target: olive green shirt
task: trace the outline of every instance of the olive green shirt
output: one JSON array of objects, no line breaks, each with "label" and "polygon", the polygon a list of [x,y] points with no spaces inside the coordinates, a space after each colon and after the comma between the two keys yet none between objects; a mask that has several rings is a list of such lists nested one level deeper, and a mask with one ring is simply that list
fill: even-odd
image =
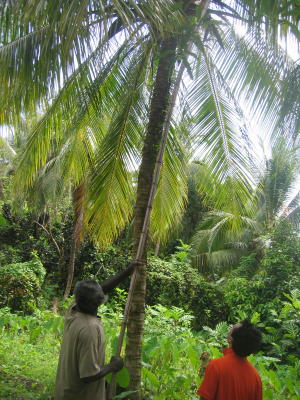
[{"label": "olive green shirt", "polygon": [[103,328],[99,317],[90,315],[76,311],[76,307],[72,305],[66,315],[65,320],[64,333],[60,353],[56,379],[56,383],[54,400],[105,400],[105,380],[104,378],[88,383],[83,383],[80,379],[98,374],[105,361],[105,353],[104,342],[105,340]]}]

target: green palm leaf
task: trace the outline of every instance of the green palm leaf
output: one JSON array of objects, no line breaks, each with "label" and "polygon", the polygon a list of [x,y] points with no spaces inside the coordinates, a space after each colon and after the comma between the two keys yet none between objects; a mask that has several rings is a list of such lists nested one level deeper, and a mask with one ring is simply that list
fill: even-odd
[{"label": "green palm leaf", "polygon": [[151,217],[150,235],[154,241],[164,242],[170,234],[179,224],[184,211],[187,199],[187,171],[186,171],[188,155],[185,149],[178,139],[178,135],[174,128],[172,128],[169,135],[157,189],[153,205]]},{"label": "green palm leaf", "polygon": [[[200,180],[199,184],[208,195],[212,196],[213,192],[218,193],[218,198],[216,198],[216,208],[222,208],[230,198],[230,203],[238,210],[244,204],[251,194],[251,187],[248,182],[252,180],[249,174],[250,168],[242,137],[237,130],[236,125],[239,118],[237,113],[231,102],[221,90],[217,84],[212,61],[207,54],[201,61],[199,68],[199,75],[190,94],[190,106],[194,113],[195,122],[192,133],[193,139],[197,146],[199,155],[205,162],[208,167],[202,183]],[[219,187],[219,182],[223,185]],[[222,183],[226,182],[226,186]]]},{"label": "green palm leaf", "polygon": [[[120,89],[123,85],[127,70],[122,68],[112,68],[118,58],[123,54],[125,58],[129,51],[123,45],[103,68],[94,80],[88,81],[85,72],[87,65],[85,64],[69,78],[65,86],[58,94],[55,100],[51,106],[35,127],[28,139],[24,153],[20,161],[20,164],[16,178],[17,186],[22,187],[30,186],[39,168],[45,163],[49,156],[64,144],[66,138],[70,138],[79,131],[83,134],[89,136],[87,126],[93,127],[94,132],[98,131],[97,137],[102,137],[103,121],[101,124],[101,119],[102,115],[99,111],[99,105],[103,105],[103,114],[106,109],[112,109],[119,98],[120,94]],[[88,139],[86,143],[91,142]],[[105,101],[101,101],[104,97]]]},{"label": "green palm leaf", "polygon": [[143,131],[141,123],[145,118],[147,107],[145,101],[145,88],[143,84],[145,76],[148,72],[148,59],[150,47],[140,50],[139,58],[133,58],[127,69],[127,80],[122,88],[120,86],[119,106],[113,114],[105,136],[96,157],[95,171],[92,178],[88,201],[90,205],[86,214],[86,219],[92,234],[99,244],[105,245],[115,238],[132,216],[133,208],[134,190],[131,172],[138,162],[141,139],[141,135]]}]

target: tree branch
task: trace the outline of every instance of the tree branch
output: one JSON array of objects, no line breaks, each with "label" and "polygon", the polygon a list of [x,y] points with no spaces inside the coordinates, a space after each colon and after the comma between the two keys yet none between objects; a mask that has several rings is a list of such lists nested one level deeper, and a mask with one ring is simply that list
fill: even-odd
[{"label": "tree branch", "polygon": [[57,242],[53,236],[51,231],[47,230],[47,228],[43,225],[41,224],[37,221],[34,222],[43,229],[48,235],[54,244],[60,257],[62,257],[63,253],[63,252],[60,248]]}]

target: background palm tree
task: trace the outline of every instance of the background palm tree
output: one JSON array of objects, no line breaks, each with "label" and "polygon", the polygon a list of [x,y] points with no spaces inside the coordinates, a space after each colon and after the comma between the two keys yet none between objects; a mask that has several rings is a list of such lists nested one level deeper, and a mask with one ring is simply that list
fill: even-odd
[{"label": "background palm tree", "polygon": [[256,187],[253,192],[252,198],[244,204],[243,209],[237,214],[235,210],[231,210],[232,205],[229,201],[222,210],[213,210],[207,213],[200,225],[198,230],[193,239],[193,256],[195,264],[205,273],[210,273],[215,270],[220,272],[238,265],[240,257],[254,251],[261,253],[266,243],[262,237],[271,232],[280,221],[287,220],[295,229],[299,229],[300,196],[297,190],[297,183],[299,176],[299,161],[298,148],[290,149],[285,142],[280,141],[273,149],[271,158],[265,160],[265,166],[259,177]]},{"label": "background palm tree", "polygon": [[8,141],[4,138],[0,137],[0,198],[2,198],[3,192],[3,178],[5,177],[12,166],[12,163],[15,158],[16,154],[15,150],[13,148]]}]

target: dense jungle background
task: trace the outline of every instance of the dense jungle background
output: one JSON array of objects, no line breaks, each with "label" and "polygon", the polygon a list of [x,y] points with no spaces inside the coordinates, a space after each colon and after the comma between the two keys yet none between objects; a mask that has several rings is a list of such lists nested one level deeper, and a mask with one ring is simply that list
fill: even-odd
[{"label": "dense jungle background", "polygon": [[[177,233],[159,249],[159,255],[153,256],[158,247],[153,243],[148,256],[147,300],[144,344],[143,349],[143,392],[146,399],[191,399],[199,382],[200,355],[207,350],[212,357],[220,355],[220,349],[226,345],[227,332],[231,324],[248,317],[260,327],[263,333],[263,349],[258,355],[251,357],[263,377],[265,399],[297,399],[300,394],[299,378],[300,336],[300,239],[290,222],[280,217],[271,229],[254,238],[243,251],[236,263],[220,267],[218,262],[204,266],[195,264],[192,238],[205,217],[212,217],[191,183],[189,187],[188,205]],[[41,215],[27,205],[15,209],[10,199],[10,184],[12,177],[3,178],[1,229],[1,265],[0,269],[1,295],[0,299],[1,351],[1,382],[0,391],[2,399],[46,399],[52,394],[63,324],[63,314],[72,298],[63,299],[72,242],[72,233],[74,222],[72,205],[67,199],[49,213]],[[88,278],[101,281],[125,268],[132,258],[131,234],[129,226],[114,244],[102,251],[98,249],[87,239],[82,242],[75,261],[75,281]],[[128,288],[128,282],[113,294],[108,303],[99,310],[106,328],[108,354],[113,354]],[[125,373],[118,378],[125,394],[129,376]]]}]

